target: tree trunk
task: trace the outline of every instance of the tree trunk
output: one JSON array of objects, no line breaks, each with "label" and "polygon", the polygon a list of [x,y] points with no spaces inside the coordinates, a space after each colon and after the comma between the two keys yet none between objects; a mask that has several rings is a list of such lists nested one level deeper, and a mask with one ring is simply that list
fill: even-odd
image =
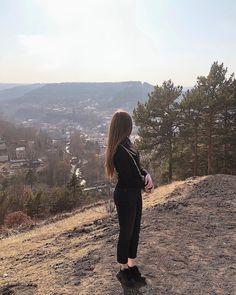
[{"label": "tree trunk", "polygon": [[169,169],[168,174],[169,182],[172,182],[172,141],[170,138],[169,145]]},{"label": "tree trunk", "polygon": [[198,174],[198,145],[197,147],[198,143],[198,129],[197,125],[195,125],[195,129],[194,144],[194,176],[197,176]]},{"label": "tree trunk", "polygon": [[[227,157],[228,150],[227,152],[227,145],[228,144],[224,143],[223,148],[224,155],[223,166],[223,172],[225,175],[226,171]],[[225,134],[227,134],[227,130],[228,132],[227,127],[227,107],[225,107],[224,122],[224,130]]]},{"label": "tree trunk", "polygon": [[208,175],[211,174],[212,174],[212,113],[210,114],[209,129],[208,144]]}]

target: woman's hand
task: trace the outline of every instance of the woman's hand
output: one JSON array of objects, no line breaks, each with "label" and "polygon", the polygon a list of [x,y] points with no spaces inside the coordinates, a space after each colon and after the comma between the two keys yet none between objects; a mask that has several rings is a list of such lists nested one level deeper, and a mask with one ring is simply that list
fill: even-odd
[{"label": "woman's hand", "polygon": [[148,173],[145,177],[145,192],[150,193],[152,191],[154,187],[152,179],[150,174]]}]

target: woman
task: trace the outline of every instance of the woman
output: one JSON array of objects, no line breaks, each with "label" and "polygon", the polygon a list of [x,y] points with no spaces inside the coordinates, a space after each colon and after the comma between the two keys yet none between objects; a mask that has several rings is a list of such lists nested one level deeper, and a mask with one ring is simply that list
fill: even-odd
[{"label": "woman", "polygon": [[119,225],[120,229],[117,247],[117,260],[120,264],[119,272],[116,275],[119,281],[123,284],[130,287],[134,287],[135,283],[146,284],[145,277],[142,277],[135,260],[137,253],[142,212],[142,197],[141,193],[144,188],[146,192],[150,192],[153,187],[153,183],[150,174],[140,166],[140,158],[139,153],[132,144],[129,137],[132,131],[132,120],[130,115],[126,112],[119,109],[114,113],[109,127],[108,138],[108,144],[106,149],[105,162],[106,175],[111,179],[116,169],[118,180],[113,195],[114,201],[118,215]]}]

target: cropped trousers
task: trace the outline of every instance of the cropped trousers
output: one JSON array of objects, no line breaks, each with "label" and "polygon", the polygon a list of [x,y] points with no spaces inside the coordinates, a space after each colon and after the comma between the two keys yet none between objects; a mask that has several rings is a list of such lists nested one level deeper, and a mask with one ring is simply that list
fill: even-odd
[{"label": "cropped trousers", "polygon": [[136,258],[139,240],[142,212],[142,198],[141,189],[137,188],[115,188],[113,195],[114,202],[116,206],[117,216],[118,214],[119,230],[119,236],[117,246],[117,262],[124,264],[128,262],[128,258]]}]

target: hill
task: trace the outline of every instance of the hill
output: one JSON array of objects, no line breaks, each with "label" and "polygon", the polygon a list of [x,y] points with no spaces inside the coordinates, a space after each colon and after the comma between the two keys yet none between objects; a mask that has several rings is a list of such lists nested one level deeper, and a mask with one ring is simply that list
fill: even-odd
[{"label": "hill", "polygon": [[0,294],[88,294],[111,294],[186,295],[214,294],[221,295],[231,295],[236,294],[236,282],[235,278],[236,266],[235,252],[236,242],[236,217],[235,213],[236,185],[236,176],[226,175],[212,175],[201,177],[195,177],[158,187],[151,195],[143,195],[143,212],[137,263],[140,265],[140,271],[147,277],[148,285],[132,292],[123,289],[114,276],[120,266],[116,261],[116,244],[118,236],[118,226],[116,212],[110,215],[103,210],[101,203],[84,210],[77,211],[72,215],[59,221],[41,226],[27,233],[23,233],[1,240],[0,247]]},{"label": "hill", "polygon": [[0,83],[0,91],[10,88],[12,88],[16,86],[20,85],[22,84],[16,83]]},{"label": "hill", "polygon": [[39,98],[42,99],[37,103],[45,103],[46,101],[52,103],[57,103],[66,99],[72,100],[73,102],[90,99],[99,102],[99,100],[114,100],[119,98],[130,99],[138,99],[143,100],[146,96],[149,91],[153,89],[153,86],[147,83],[142,83],[138,81],[129,81],[125,82],[101,82],[97,83],[91,82],[84,82],[50,83],[26,93],[20,100],[23,103],[29,102],[33,102]]},{"label": "hill", "polygon": [[[3,85],[2,88],[1,90],[1,83],[0,85],[0,101],[8,101],[13,100],[22,96],[29,92],[34,90],[40,87],[42,87],[43,84],[34,84],[18,85],[14,85],[13,83],[12,87],[3,88]],[[4,85],[6,84],[2,84]]]},{"label": "hill", "polygon": [[[86,112],[87,107],[89,107],[100,113],[105,110],[108,114],[115,108],[124,108],[131,111],[136,106],[138,101],[142,102],[146,100],[149,92],[153,91],[153,86],[147,83],[143,83],[139,81],[127,81],[125,82],[102,82],[92,83],[94,82],[83,83],[76,82],[58,83],[36,84],[15,87],[0,91],[0,106],[5,115],[23,120],[33,117],[43,121],[45,120],[44,113],[55,108],[63,110],[64,118],[68,118],[68,112],[70,113],[72,109],[77,112]],[[49,116],[52,117],[55,115],[52,111]]]}]

